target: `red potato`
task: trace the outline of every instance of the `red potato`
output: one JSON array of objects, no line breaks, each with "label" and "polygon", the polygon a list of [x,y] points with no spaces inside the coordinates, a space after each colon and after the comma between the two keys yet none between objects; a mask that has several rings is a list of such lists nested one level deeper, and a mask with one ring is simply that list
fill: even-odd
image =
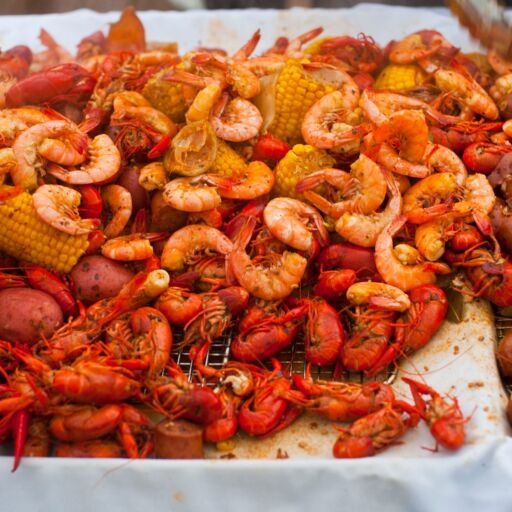
[{"label": "red potato", "polygon": [[133,212],[136,212],[144,208],[148,205],[148,192],[139,185],[139,168],[136,166],[128,166],[121,174],[116,183],[124,187],[131,193]]},{"label": "red potato", "polygon": [[57,302],[47,293],[29,288],[8,288],[0,291],[0,338],[11,342],[34,343],[43,338],[50,338],[55,331],[64,323],[63,313]]},{"label": "red potato", "polygon": [[92,303],[102,299],[116,296],[123,286],[132,279],[134,273],[123,265],[100,255],[91,255],[83,257],[80,261],[73,269],[70,274],[72,280],[76,298],[86,303]]}]

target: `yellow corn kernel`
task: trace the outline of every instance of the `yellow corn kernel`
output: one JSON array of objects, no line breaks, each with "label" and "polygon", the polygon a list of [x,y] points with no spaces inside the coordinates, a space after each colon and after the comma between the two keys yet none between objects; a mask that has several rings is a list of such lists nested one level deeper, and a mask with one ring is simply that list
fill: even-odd
[{"label": "yellow corn kernel", "polygon": [[28,192],[23,193],[0,204],[0,251],[5,253],[15,258],[37,264],[62,273],[68,273],[88,248],[88,235],[73,236],[57,230],[40,219],[35,210],[32,203],[32,197]]},{"label": "yellow corn kernel", "polygon": [[304,49],[304,53],[311,55],[313,55],[318,54],[320,50],[320,46],[326,41],[334,38],[332,37],[325,37],[323,38],[317,39],[315,40],[311,43]]},{"label": "yellow corn kernel", "polygon": [[306,59],[301,61],[294,59],[289,59],[279,75],[275,89],[275,113],[269,131],[278,138],[292,144],[302,141],[301,127],[304,116],[311,105],[326,94],[336,90],[336,86],[331,83],[322,82],[303,69],[302,64],[310,62]]},{"label": "yellow corn kernel", "polygon": [[303,199],[302,194],[297,193],[295,189],[297,182],[311,173],[323,168],[332,167],[336,161],[324,151],[309,145],[296,144],[278,163],[274,169],[276,178],[273,190],[273,196],[284,196],[299,199]]},{"label": "yellow corn kernel", "polygon": [[[153,76],[146,84],[142,91],[142,95],[150,102],[153,107],[161,111],[176,123],[181,123],[185,121],[185,114],[190,104],[192,98],[187,98],[184,93],[184,88],[182,84],[161,79],[161,76],[169,72],[169,69],[164,69]],[[177,68],[184,68],[181,63]]]},{"label": "yellow corn kernel", "polygon": [[394,91],[406,90],[423,84],[427,78],[427,74],[418,66],[414,64],[401,65],[399,64],[388,64],[381,72],[377,78],[374,87],[377,89],[384,89]]},{"label": "yellow corn kernel", "polygon": [[237,172],[246,168],[247,164],[241,155],[234,150],[231,146],[221,139],[218,139],[217,151],[215,159],[209,171],[209,172],[219,174],[225,176],[230,176]]}]

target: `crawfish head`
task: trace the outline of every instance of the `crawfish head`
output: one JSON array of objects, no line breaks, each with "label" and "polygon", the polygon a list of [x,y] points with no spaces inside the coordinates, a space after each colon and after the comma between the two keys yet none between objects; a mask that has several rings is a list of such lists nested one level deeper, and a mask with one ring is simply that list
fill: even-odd
[{"label": "crawfish head", "polygon": [[32,74],[12,86],[6,93],[6,105],[9,107],[17,107],[26,104],[34,104],[51,103],[67,101],[80,101],[87,100],[92,93],[96,80],[86,69],[77,64],[67,63],[51,67],[51,68]]}]

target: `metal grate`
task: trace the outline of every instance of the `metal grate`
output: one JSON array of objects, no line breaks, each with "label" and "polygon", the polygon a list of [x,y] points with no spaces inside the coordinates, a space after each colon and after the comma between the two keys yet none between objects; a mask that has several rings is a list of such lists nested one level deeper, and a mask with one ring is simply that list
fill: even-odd
[{"label": "metal grate", "polygon": [[[281,351],[276,357],[282,363],[284,368],[289,368],[290,372],[300,374],[305,377],[307,363],[305,356],[304,338],[298,335],[293,344],[286,349]],[[204,363],[210,366],[217,369],[221,368],[230,358],[230,345],[232,340],[233,330],[228,330],[223,336],[215,340],[211,345]],[[395,365],[383,373],[371,379],[364,378],[362,373],[353,373],[343,372],[337,380],[358,382],[381,381],[391,384],[395,380],[397,372]],[[189,346],[183,349],[172,353],[173,358],[190,380],[194,372],[193,364],[189,357]],[[333,380],[334,366],[321,367],[317,366],[311,366],[311,374],[314,379]],[[181,340],[183,334],[177,333],[174,337],[176,343]]]},{"label": "metal grate", "polygon": [[[495,323],[497,335],[497,339],[498,345],[505,335],[508,330],[512,329],[512,317],[506,317],[495,315]],[[503,384],[509,396],[512,396],[512,378],[509,378],[501,376]]]}]

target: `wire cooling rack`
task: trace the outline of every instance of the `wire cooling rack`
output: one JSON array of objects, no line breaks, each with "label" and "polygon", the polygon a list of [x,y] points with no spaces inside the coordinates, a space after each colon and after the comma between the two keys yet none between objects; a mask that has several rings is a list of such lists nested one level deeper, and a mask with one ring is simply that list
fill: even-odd
[{"label": "wire cooling rack", "polygon": [[[362,373],[354,373],[342,372],[338,378],[334,380],[334,366],[327,366],[323,367],[315,366],[311,366],[311,375],[313,379],[352,381],[353,382],[381,381],[391,384],[396,378],[397,371],[395,366],[391,367],[386,371],[371,379],[364,378]],[[290,373],[295,373],[305,376],[307,363],[305,356],[304,338],[299,335],[291,345],[276,355],[276,357],[282,364],[285,369],[289,369]],[[225,363],[230,360],[230,346],[234,333],[234,329],[229,329],[223,335],[212,342],[205,360],[206,364],[216,369],[222,368]],[[184,373],[188,375],[189,381],[194,376],[194,366],[189,357],[189,346],[177,351],[172,352],[172,356]],[[177,333],[174,337],[176,345],[182,338],[182,333]]]},{"label": "wire cooling rack", "polygon": [[[495,323],[497,335],[497,340],[499,344],[507,332],[512,329],[512,317],[506,317],[495,315]],[[502,377],[502,380],[505,388],[510,397],[512,395],[512,378]]]}]

